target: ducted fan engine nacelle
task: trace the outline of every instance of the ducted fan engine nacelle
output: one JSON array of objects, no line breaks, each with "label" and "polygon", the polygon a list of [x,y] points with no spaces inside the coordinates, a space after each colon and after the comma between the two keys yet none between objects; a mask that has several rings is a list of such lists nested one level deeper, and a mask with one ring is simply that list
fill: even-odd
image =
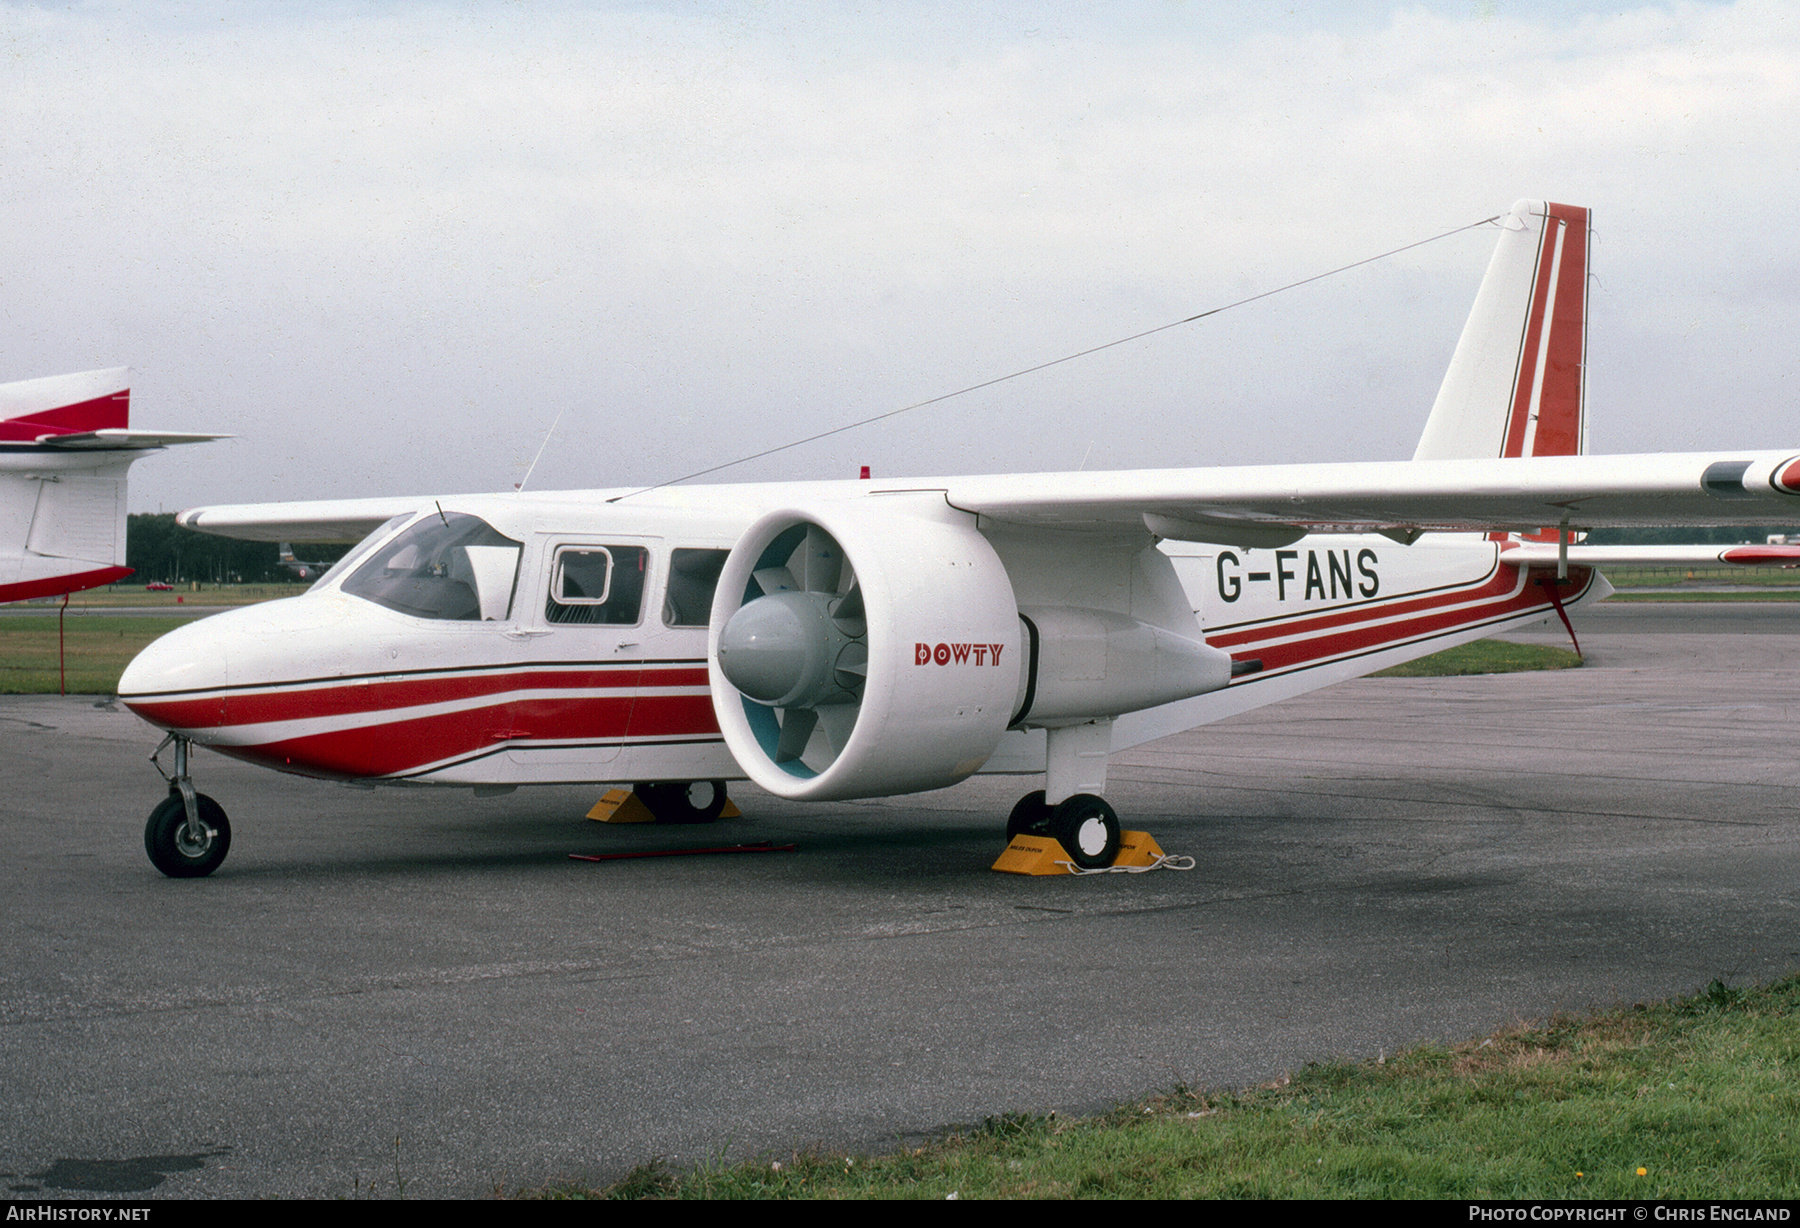
[{"label": "ducted fan engine nacelle", "polygon": [[822,800],[885,795],[947,787],[976,772],[995,749],[1011,718],[1020,680],[1020,626],[1013,590],[1001,561],[969,517],[946,507],[939,497],[895,497],[767,514],[733,548],[718,582],[711,620],[709,668],[715,711],[728,746],[753,782],[784,798]]}]

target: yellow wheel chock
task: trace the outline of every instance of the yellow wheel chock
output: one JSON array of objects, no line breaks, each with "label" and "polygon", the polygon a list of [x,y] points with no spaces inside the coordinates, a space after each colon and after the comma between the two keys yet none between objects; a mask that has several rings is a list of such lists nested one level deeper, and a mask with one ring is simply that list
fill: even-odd
[{"label": "yellow wheel chock", "polygon": [[[653,823],[658,821],[657,817],[634,791],[623,789],[613,789],[606,792],[586,815],[589,819],[601,822],[625,824],[634,823]],[[728,799],[719,818],[742,817],[742,812]]]},{"label": "yellow wheel chock", "polygon": [[[1049,875],[1064,875],[1072,873],[1072,858],[1055,839],[1045,836],[1022,834],[1015,837],[990,869],[999,872],[1036,876]],[[1141,867],[1148,868],[1156,865],[1165,856],[1156,841],[1147,832],[1125,831],[1121,835],[1120,851],[1111,868]]]}]

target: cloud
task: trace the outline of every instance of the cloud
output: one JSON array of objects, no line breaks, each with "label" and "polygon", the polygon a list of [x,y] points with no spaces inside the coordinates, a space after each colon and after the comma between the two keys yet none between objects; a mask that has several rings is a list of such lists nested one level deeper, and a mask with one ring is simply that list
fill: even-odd
[{"label": "cloud", "polygon": [[[1743,3],[1575,12],[1505,5],[1350,9],[1326,22],[1176,6],[1050,8],[1016,19],[920,4],[857,15],[826,7],[442,6],[0,10],[10,89],[0,101],[0,221],[14,240],[0,283],[8,379],[124,362],[137,366],[136,417],[144,424],[237,431],[240,440],[146,463],[134,475],[134,506],[505,487],[518,479],[559,411],[566,417],[532,484],[582,486],[662,479],[1154,326],[1501,211],[1524,194],[1595,206],[1598,237],[1590,381],[1596,449],[1782,446],[1796,309],[1795,245],[1782,223],[1795,191],[1796,28],[1783,5]],[[1407,456],[1488,255],[1489,238],[1474,232],[1133,345],[743,468],[737,478],[1049,468]]]}]

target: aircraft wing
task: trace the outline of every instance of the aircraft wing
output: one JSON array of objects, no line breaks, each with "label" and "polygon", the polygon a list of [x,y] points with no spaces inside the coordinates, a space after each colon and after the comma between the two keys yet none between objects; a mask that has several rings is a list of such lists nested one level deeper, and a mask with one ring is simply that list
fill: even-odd
[{"label": "aircraft wing", "polygon": [[1555,525],[1578,531],[1602,527],[1735,525],[1786,521],[1800,515],[1800,453],[1733,453],[1534,457],[958,478],[945,481],[946,498],[955,506],[1001,523],[1071,529],[1145,529],[1163,538],[1255,547],[1278,545],[1306,533],[1386,533],[1406,541],[1423,531],[1532,531]]},{"label": "aircraft wing", "polygon": [[191,509],[178,514],[177,523],[189,529],[247,541],[327,543],[359,541],[396,515],[411,514],[433,503],[431,496],[422,496],[214,506]]},{"label": "aircraft wing", "polygon": [[[1509,458],[1009,475],[822,484],[810,492],[857,498],[901,491],[942,491],[949,504],[999,524],[1072,530],[1147,532],[1166,539],[1260,548],[1284,545],[1307,533],[1384,533],[1406,542],[1423,532],[1530,532],[1557,525],[1576,533],[1602,527],[1721,526],[1783,522],[1800,518],[1800,451]],[[279,542],[358,541],[390,518],[431,505],[432,496],[417,496],[201,507],[181,513],[177,522],[191,529],[244,540]],[[694,500],[742,501],[741,487],[686,487],[683,494]],[[1714,554],[1669,556],[1674,563],[1719,561]],[[779,486],[759,487],[754,501],[767,504]],[[1651,558],[1596,557],[1587,562],[1651,562]]]}]

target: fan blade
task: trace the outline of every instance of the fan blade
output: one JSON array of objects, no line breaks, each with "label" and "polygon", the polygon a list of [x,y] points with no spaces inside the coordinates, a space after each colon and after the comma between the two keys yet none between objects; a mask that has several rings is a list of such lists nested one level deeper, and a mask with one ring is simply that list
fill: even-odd
[{"label": "fan blade", "polygon": [[843,561],[841,548],[832,536],[817,525],[808,525],[801,568],[801,579],[807,591],[831,593],[836,591]]},{"label": "fan blade", "polygon": [[787,567],[760,568],[754,572],[754,579],[761,588],[764,595],[790,591],[801,591],[801,586]]},{"label": "fan blade", "polygon": [[[832,618],[841,624],[845,623],[864,624],[866,620],[862,589],[853,576],[850,590],[831,611]],[[860,636],[864,632],[859,630],[852,633]]]},{"label": "fan blade", "polygon": [[834,758],[842,753],[854,729],[860,710],[860,703],[829,705],[818,710],[818,716],[822,723]]},{"label": "fan blade", "polygon": [[785,709],[775,756],[776,764],[798,761],[806,749],[819,718],[817,710],[808,708]]},{"label": "fan blade", "polygon": [[855,641],[844,647],[834,664],[837,685],[860,697],[868,672],[868,656],[866,643]]}]

